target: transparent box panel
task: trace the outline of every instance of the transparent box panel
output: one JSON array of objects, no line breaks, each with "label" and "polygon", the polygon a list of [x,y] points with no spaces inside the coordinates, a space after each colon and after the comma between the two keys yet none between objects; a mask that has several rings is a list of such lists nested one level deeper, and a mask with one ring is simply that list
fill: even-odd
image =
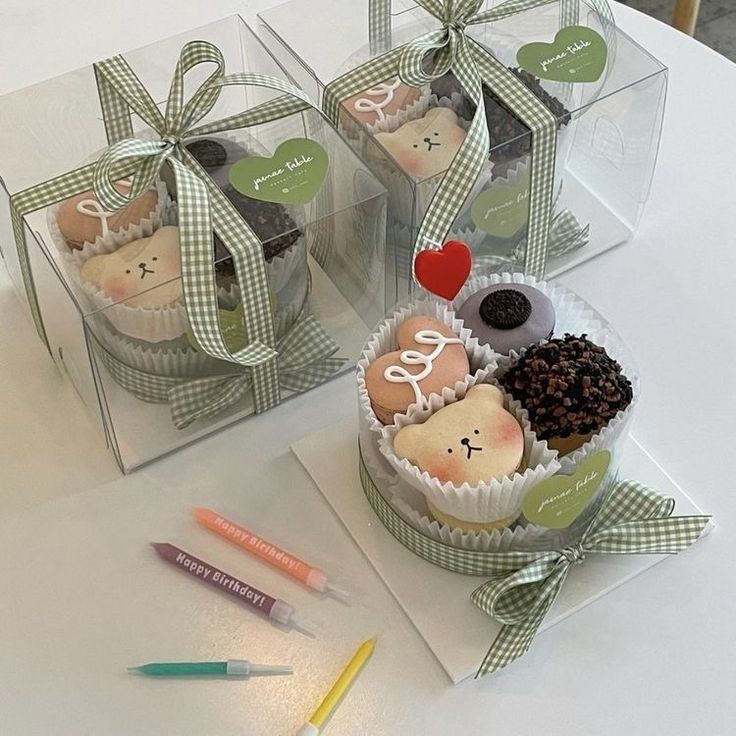
[{"label": "transparent box panel", "polygon": [[[123,470],[127,471],[255,412],[251,389],[238,365],[208,356],[197,343],[190,328],[181,280],[178,220],[180,203],[174,176],[165,166],[153,187],[121,213],[105,213],[93,192],[75,194],[25,216],[29,261],[52,358],[71,381]],[[370,171],[318,111],[310,109],[260,125],[196,138],[185,135],[182,140],[262,243],[271,312],[283,372],[298,375],[316,367],[314,385],[346,370],[359,353],[366,332],[397,298],[394,255],[386,246],[386,192]],[[11,195],[97,160],[108,144],[92,66],[0,98],[0,128],[14,132],[0,140],[0,245],[12,281],[25,301],[25,292],[12,230],[8,200]],[[173,71],[183,45],[190,40],[210,40],[224,53],[226,73],[253,72],[285,78],[284,72],[240,17],[235,16],[125,54],[125,58],[163,112]],[[230,179],[234,166],[259,158],[266,174],[276,171],[282,143],[306,140],[325,154],[324,178],[305,203],[260,200],[252,188],[238,189]],[[220,323],[228,345],[235,350],[246,345],[240,293],[229,248],[215,235],[212,250]],[[200,386],[214,375],[224,388],[238,382],[245,388],[216,412],[203,413],[175,426],[172,410],[173,387]],[[281,94],[264,88],[227,87],[201,124],[238,113]],[[186,77],[185,99],[212,73],[212,66],[196,68]],[[330,345],[303,368],[299,351],[321,339]],[[159,135],[134,114],[130,118],[135,137],[156,139]],[[286,400],[296,389],[284,378],[281,393]],[[129,184],[122,178],[115,184],[123,192]]]},{"label": "transparent box panel", "polygon": [[[621,30],[609,29],[608,64],[596,82],[574,84],[518,75],[557,118],[558,126],[552,231],[546,274],[551,277],[631,238],[637,227],[648,195],[656,162],[667,86],[667,69]],[[440,136],[468,126],[476,107],[451,75],[416,91],[387,79],[393,91],[366,90],[342,102],[339,129],[389,192],[387,240],[396,257],[398,291],[401,296],[410,291],[411,255],[418,229],[445,170],[424,175],[413,169],[410,146],[422,148],[438,135],[431,125],[417,126],[415,137],[403,134],[407,126],[424,122],[440,107],[454,112],[457,119],[440,127]],[[448,237],[464,239],[473,249],[476,271],[522,270],[526,242],[532,133],[486,87],[484,100],[491,143],[489,158],[465,204],[459,210]],[[321,100],[327,83],[381,53],[381,48],[368,36],[368,2],[362,3],[362,12],[323,0],[293,0],[259,14],[261,34],[289,73]],[[517,50],[529,42],[551,42],[561,27],[561,3],[549,3],[485,25],[468,26],[467,33],[511,69],[518,69]],[[438,21],[409,1],[392,5],[390,47],[396,48],[438,27]],[[578,22],[605,36],[606,32],[589,3],[577,2]],[[322,35],[320,45],[311,41],[328,22],[340,27],[340,33]],[[386,137],[400,131],[404,147]]]}]

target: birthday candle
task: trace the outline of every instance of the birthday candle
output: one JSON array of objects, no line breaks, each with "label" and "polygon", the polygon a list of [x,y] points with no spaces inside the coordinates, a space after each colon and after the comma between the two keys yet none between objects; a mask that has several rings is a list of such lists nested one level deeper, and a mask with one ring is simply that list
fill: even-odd
[{"label": "birthday candle", "polygon": [[375,637],[364,642],[358,649],[321,703],[311,717],[308,722],[303,725],[297,733],[297,736],[319,736],[323,726],[342,699],[354,680],[373,653],[376,641]]},{"label": "birthday candle", "polygon": [[210,509],[200,507],[194,509],[195,516],[199,523],[250,553],[254,554],[266,562],[281,570],[315,590],[334,594],[336,597],[344,599],[348,597],[347,593],[329,582],[327,576],[323,571],[312,566],[295,556],[249,531]]},{"label": "birthday candle", "polygon": [[288,665],[265,665],[253,663],[247,660],[232,659],[223,661],[189,662],[155,662],[128,668],[128,672],[135,673],[151,677],[222,677],[247,678],[254,676],[291,675],[293,671],[292,667]]},{"label": "birthday candle", "polygon": [[298,623],[294,615],[294,608],[283,600],[275,598],[257,589],[168,543],[151,543],[156,552],[166,561],[205,583],[224,592],[280,624],[291,626],[308,636],[314,635]]}]

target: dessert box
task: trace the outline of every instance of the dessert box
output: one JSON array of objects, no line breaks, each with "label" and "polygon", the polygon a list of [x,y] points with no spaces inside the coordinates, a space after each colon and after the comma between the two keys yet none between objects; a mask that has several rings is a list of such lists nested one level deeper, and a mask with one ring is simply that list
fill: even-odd
[{"label": "dessert box", "polygon": [[[491,54],[538,99],[554,119],[557,139],[550,190],[549,237],[541,268],[528,262],[529,213],[533,190],[534,135],[520,117],[517,105],[502,101],[497,86],[480,71],[490,150],[467,197],[454,199],[448,234],[471,244],[477,272],[524,271],[548,278],[631,238],[643,213],[656,161],[667,85],[667,69],[614,24],[606,1],[567,0],[526,4],[522,10],[481,21],[483,12],[503,9],[504,3],[480,2],[474,16],[458,6],[451,11],[465,14],[444,26],[426,3],[373,1],[364,3],[358,13],[352,3],[292,0],[259,14],[262,34],[291,76],[325,105],[343,134],[389,191],[388,242],[398,255],[396,277],[404,294],[410,292],[412,252],[441,243],[447,233],[435,234],[436,243],[427,242],[425,216],[453,155],[471,131],[477,101],[453,73],[429,72],[424,84],[411,85],[396,74],[402,51],[425,37],[438,46],[446,42],[438,29],[464,35],[470,47]],[[358,69],[386,68],[385,79],[377,71],[363,88],[353,76],[348,84],[344,75]],[[327,21],[341,32],[325,35],[322,44],[310,43]],[[433,64],[431,53],[422,61],[425,73]],[[339,106],[330,99],[331,90],[339,89]]]},{"label": "dessert box", "polygon": [[0,125],[7,133],[0,142],[0,240],[7,270],[53,360],[68,377],[95,420],[124,472],[341,373],[357,358],[365,332],[396,299],[395,288],[385,277],[385,190],[325,118],[286,78],[278,64],[239,16],[233,16],[0,98]]},{"label": "dessert box", "polygon": [[[471,278],[452,298],[438,299],[421,275],[427,272],[415,264],[422,290],[393,308],[369,335],[356,368],[358,418],[308,436],[291,447],[455,682],[500,671],[528,652],[535,635],[668,555],[684,550],[709,528],[709,521],[628,435],[641,393],[638,372],[628,349],[612,327],[595,309],[560,284],[515,272]],[[350,423],[358,432],[357,449],[347,438]],[[455,245],[430,256],[443,259],[458,249]],[[326,451],[341,461],[327,461]],[[582,574],[571,569],[585,563]]]}]

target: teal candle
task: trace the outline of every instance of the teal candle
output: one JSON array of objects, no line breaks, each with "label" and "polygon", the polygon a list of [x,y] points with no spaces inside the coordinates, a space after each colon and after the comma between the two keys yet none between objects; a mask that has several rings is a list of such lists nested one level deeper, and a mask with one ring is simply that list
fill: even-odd
[{"label": "teal candle", "polygon": [[282,665],[266,665],[254,664],[245,660],[228,660],[226,661],[204,662],[173,662],[151,663],[129,668],[129,672],[152,677],[206,677],[210,676],[221,677],[249,677],[253,675],[281,675],[292,674],[292,666]]}]

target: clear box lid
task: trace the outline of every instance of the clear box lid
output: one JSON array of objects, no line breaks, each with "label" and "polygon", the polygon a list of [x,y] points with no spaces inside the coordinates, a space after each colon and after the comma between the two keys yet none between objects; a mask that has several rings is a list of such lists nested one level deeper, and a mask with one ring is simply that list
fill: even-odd
[{"label": "clear box lid", "polygon": [[[303,234],[341,212],[384,196],[383,188],[317,109],[309,109],[260,125],[183,140],[262,241],[267,265],[276,264]],[[132,205],[133,212],[113,213],[108,219],[91,191],[25,216],[33,238],[51,258],[85,315],[118,302],[141,303],[177,291],[176,262],[169,240],[176,240],[176,187],[167,165],[163,165],[158,186]],[[0,176],[5,198],[97,160],[107,145],[105,125],[92,65],[0,97],[0,129],[13,132],[0,138]],[[236,15],[123,54],[126,60],[163,113],[177,60],[184,44],[193,40],[208,40],[220,49],[225,59],[225,73],[256,72],[284,79],[286,75],[243,20]],[[232,168],[244,159],[279,160],[278,148],[283,142],[308,139],[323,152],[326,163],[324,178],[310,201],[300,204],[261,201],[233,187],[229,181]],[[281,95],[280,91],[254,86],[231,86],[224,88],[214,107],[197,125],[225,118]],[[79,276],[92,255],[106,257],[132,283],[109,294],[101,301],[88,298],[102,277],[101,261],[86,267],[93,281]],[[226,285],[234,276],[229,254],[216,236],[213,250],[219,279]],[[186,75],[185,100],[202,84],[214,68],[205,63]],[[152,235],[153,244],[141,252],[141,243],[124,245],[131,237],[116,238],[117,232],[142,224],[135,241]],[[161,137],[135,114],[131,117],[134,136],[146,139]],[[169,265],[159,277],[146,255],[157,259],[156,266]],[[207,148],[214,145],[221,159],[207,161]],[[172,226],[163,233],[152,233],[163,224]],[[109,238],[104,235],[101,219],[109,226]],[[94,236],[87,237],[93,224]],[[204,138],[206,145],[196,151]]]}]

